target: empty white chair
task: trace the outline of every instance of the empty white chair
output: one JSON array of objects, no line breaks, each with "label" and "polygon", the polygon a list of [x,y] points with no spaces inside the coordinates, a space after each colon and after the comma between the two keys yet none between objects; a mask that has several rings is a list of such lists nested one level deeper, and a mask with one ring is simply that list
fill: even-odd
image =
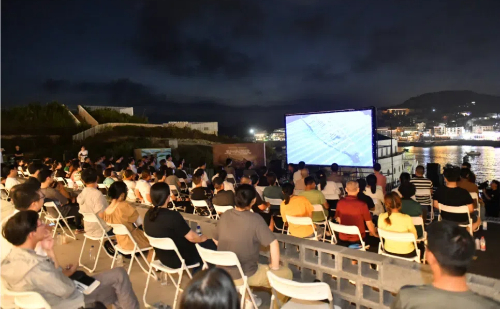
[{"label": "empty white chair", "polygon": [[10,290],[6,288],[2,282],[1,289],[1,294],[7,296],[12,296],[14,299],[14,303],[18,308],[23,309],[51,309],[51,306],[47,302],[42,296],[42,295],[36,292],[27,291],[23,292],[15,292]]},{"label": "empty white chair", "polygon": [[[145,248],[140,248],[130,232],[125,225],[121,224],[115,224],[107,223],[107,225],[111,226],[116,236],[121,235],[128,236],[134,245],[134,250],[126,250],[122,248],[119,244],[115,245],[115,254],[112,263],[111,268],[113,268],[118,254],[119,253],[126,255],[131,255],[131,259],[129,265],[128,272],[129,276],[134,260],[135,259],[143,271],[149,275],[150,275],[149,270],[150,265],[147,260],[147,259],[144,255],[143,251],[146,251],[154,249],[150,246]],[[138,258],[137,259],[135,253],[139,253],[142,257],[148,268],[149,269],[145,269]],[[156,279],[156,274],[152,277]]]},{"label": "empty white chair", "polygon": [[[79,258],[79,266],[84,268],[92,274],[95,270],[99,259],[100,251],[104,246],[105,238],[114,246],[111,240],[99,219],[96,214],[92,213],[82,213],[85,222],[92,223],[97,223],[100,228],[102,232],[101,237],[95,237],[89,236],[86,232],[84,235],[84,240],[82,245],[81,252]],[[83,264],[82,261],[84,250],[87,239],[95,241],[99,241],[99,245],[98,250],[94,264],[95,265],[91,268]],[[106,254],[108,252],[105,250]]]},{"label": "empty white chair", "polygon": [[415,198],[416,197],[418,197],[424,199],[428,199],[430,202],[430,207],[431,205],[430,212],[430,217],[431,223],[434,219],[434,212],[432,196],[431,189],[416,188]]},{"label": "empty white chair", "polygon": [[320,226],[324,226],[324,228],[322,240],[325,241],[326,239],[326,232],[327,230],[331,232],[330,228],[328,224],[328,218],[326,214],[325,215],[325,210],[323,206],[318,204],[314,205],[313,206],[313,211],[316,212],[322,212],[324,219],[325,220],[312,222],[316,225]]},{"label": "empty white chair", "polygon": [[227,174],[226,178],[226,182],[227,181],[233,184],[234,185],[236,184],[236,180],[233,174]]},{"label": "empty white chair", "polygon": [[236,266],[240,273],[243,284],[236,287],[242,297],[240,307],[242,309],[244,308],[245,294],[249,293],[248,294],[251,301],[253,305],[254,309],[258,309],[255,302],[249,286],[247,277],[244,274],[239,261],[235,253],[228,251],[215,251],[203,248],[199,244],[195,244],[196,247],[203,262],[203,269],[208,269],[208,263],[220,266]]},{"label": "empty white chair", "polygon": [[318,240],[317,232],[314,226],[312,219],[309,217],[302,217],[288,216],[287,214],[286,219],[288,223],[287,235],[291,235],[289,230],[290,224],[297,225],[309,225],[313,228],[314,237],[306,238],[303,239],[314,240]]},{"label": "empty white chair", "polygon": [[[343,225],[334,223],[330,221],[329,220],[329,225],[332,231],[335,232],[352,235],[357,235],[360,241],[361,245],[360,251],[366,251],[367,247],[364,242],[359,229],[357,226],[352,225]],[[339,241],[337,241],[334,233],[332,233],[332,238],[330,243],[335,244]]]},{"label": "empty white chair", "polygon": [[[180,286],[184,270],[191,279],[192,276],[189,270],[193,268],[197,267],[201,264],[197,263],[189,266],[186,265],[185,261],[180,254],[175,244],[172,239],[168,238],[155,238],[145,235],[149,241],[151,246],[157,249],[174,251],[177,255],[181,263],[181,268],[170,268],[162,264],[160,260],[155,260],[156,253],[154,253],[151,261],[148,275],[155,276],[153,269],[159,270],[167,274],[174,284],[176,291],[173,304],[171,309],[175,309],[178,296],[180,291],[183,291]],[[152,307],[147,303],[146,298],[147,291],[149,286],[150,276],[148,276],[143,296],[143,302],[148,309]],[[171,274],[178,274],[178,279],[177,284]]]},{"label": "empty white chair", "polygon": [[418,217],[411,217],[414,227],[421,226],[423,233],[422,237],[421,237],[415,240],[418,242],[422,242],[425,241],[427,237],[427,233],[426,233],[424,224],[423,220],[421,216],[416,216]]},{"label": "empty white chair", "polygon": [[[278,199],[272,198],[264,197],[264,200],[269,203],[270,203],[271,206],[280,206],[283,201],[282,199]],[[274,221],[274,225],[275,229],[279,231],[283,234],[284,234],[285,230],[284,225],[283,223],[283,227],[279,228],[276,224],[276,221]],[[277,214],[276,217],[281,217],[281,215]]]},{"label": "empty white chair", "polygon": [[[320,283],[305,283],[297,282],[279,277],[270,271],[267,271],[267,277],[272,288],[271,303],[270,302],[272,308],[274,300],[279,300],[275,294],[276,292],[292,298],[289,301],[282,305],[277,304],[283,309],[333,309],[333,298],[330,286],[326,283],[318,282]],[[327,299],[329,303],[322,302]]]},{"label": "empty white chair", "polygon": [[[54,228],[53,229],[53,236],[51,237],[54,237],[59,226],[61,228],[64,234],[76,240],[76,236],[74,234],[67,221],[67,219],[72,218],[74,218],[74,216],[70,216],[64,217],[59,210],[54,202],[47,202],[43,204],[47,208],[47,212],[45,214],[45,221],[48,221],[55,224]],[[55,217],[49,212],[49,208],[50,209],[54,210],[54,214],[56,211],[58,215],[59,216]],[[64,226],[60,223],[61,219],[65,225],[70,233],[70,235],[66,233]]]},{"label": "empty white chair", "polygon": [[180,194],[175,186],[176,185],[169,185],[170,189],[171,203],[172,201],[173,209],[176,211],[182,210],[184,213],[186,209],[186,206],[181,206],[173,199],[181,196],[180,195]]},{"label": "empty white chair", "polygon": [[215,205],[214,203],[213,207],[214,205],[216,219],[220,219],[219,213],[220,214],[221,214],[229,210],[234,209],[234,207],[232,206],[223,206]]},{"label": "empty white chair", "polygon": [[[469,228],[469,231],[471,235],[473,235],[472,226],[472,220],[470,216],[469,210],[467,205],[461,206],[455,207],[457,206],[448,206],[438,203],[440,213],[437,221],[441,221],[443,218],[443,211],[448,213],[459,214],[463,214],[463,215],[467,214],[468,220],[467,222],[461,223],[457,223],[459,226]],[[446,214],[444,217],[445,217],[446,220]]]},{"label": "empty white chair", "polygon": [[[379,246],[378,253],[390,257],[397,258],[409,261],[414,261],[418,263],[421,263],[420,256],[420,251],[417,246],[417,242],[413,233],[409,233],[392,232],[384,230],[379,228],[378,232],[380,240]],[[415,248],[416,256],[411,258],[407,258],[387,253],[384,248],[384,239],[389,240],[400,242],[413,242]]]},{"label": "empty white chair", "polygon": [[255,188],[257,192],[262,199],[263,196],[263,192],[265,188],[264,186],[256,186]]},{"label": "empty white chair", "polygon": [[193,214],[199,213],[200,216],[202,216],[202,212],[199,210],[204,210],[204,209],[208,210],[209,215],[205,216],[206,217],[210,218],[214,217],[210,208],[205,200],[191,200],[191,202],[194,207]]}]

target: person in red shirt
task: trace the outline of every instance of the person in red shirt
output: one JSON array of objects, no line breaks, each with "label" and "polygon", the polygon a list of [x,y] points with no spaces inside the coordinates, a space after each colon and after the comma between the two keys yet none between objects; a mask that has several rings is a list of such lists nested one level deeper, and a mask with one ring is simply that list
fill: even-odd
[{"label": "person in red shirt", "polygon": [[[357,195],[359,191],[359,184],[355,181],[349,181],[346,186],[347,196],[339,201],[337,205],[335,216],[337,222],[342,225],[353,226],[357,226],[359,229],[362,237],[364,240],[366,235],[365,230],[365,223],[368,228],[371,236],[378,237],[376,230],[366,203],[358,199]],[[360,242],[358,235],[350,235],[339,233],[339,239],[348,245],[358,243]]]},{"label": "person in red shirt", "polygon": [[381,186],[384,195],[386,194],[386,190],[387,178],[380,172],[381,170],[381,166],[379,163],[375,163],[374,168],[374,173],[377,178],[377,186]]}]

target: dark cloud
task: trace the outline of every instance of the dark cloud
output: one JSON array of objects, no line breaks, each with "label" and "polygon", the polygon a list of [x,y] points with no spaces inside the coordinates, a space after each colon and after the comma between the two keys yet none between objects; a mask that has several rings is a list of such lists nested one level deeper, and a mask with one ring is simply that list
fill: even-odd
[{"label": "dark cloud", "polygon": [[307,67],[304,71],[304,74],[302,78],[303,82],[322,82],[343,81],[345,78],[345,74],[341,73],[335,73],[333,70],[331,65],[325,64],[316,64]]}]

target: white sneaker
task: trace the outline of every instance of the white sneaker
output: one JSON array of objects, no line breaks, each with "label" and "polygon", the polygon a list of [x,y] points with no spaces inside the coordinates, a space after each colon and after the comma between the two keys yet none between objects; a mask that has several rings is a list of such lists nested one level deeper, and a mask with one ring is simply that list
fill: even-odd
[{"label": "white sneaker", "polygon": [[[262,299],[256,295],[254,294],[252,294],[254,300],[257,307],[257,308],[261,306],[262,304]],[[244,304],[245,309],[252,309],[254,308],[252,303],[250,299],[248,298],[246,298],[245,301],[245,306]]]}]

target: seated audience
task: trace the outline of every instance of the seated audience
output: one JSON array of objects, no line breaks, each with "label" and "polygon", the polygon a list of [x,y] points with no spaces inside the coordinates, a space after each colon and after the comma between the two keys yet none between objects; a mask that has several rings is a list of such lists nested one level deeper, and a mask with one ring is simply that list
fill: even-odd
[{"label": "seated audience", "polygon": [[[151,197],[153,202],[154,208],[150,208],[146,213],[144,219],[144,231],[147,236],[157,238],[169,238],[173,240],[182,258],[184,259],[187,266],[202,262],[194,243],[200,243],[201,246],[215,250],[215,244],[203,235],[199,235],[190,228],[182,216],[179,212],[167,209],[170,198],[170,187],[165,183],[156,183],[151,188]],[[155,247],[156,257],[164,265],[171,268],[177,268],[181,267],[181,263],[177,255],[174,251],[157,249]]]},{"label": "seated audience", "polygon": [[[74,309],[83,307],[94,308],[93,303],[100,302],[107,306],[114,305],[121,308],[139,309],[139,302],[133,290],[129,277],[123,268],[116,268],[92,276],[101,283],[92,293],[84,295],[77,288],[71,277],[76,271],[78,264],[71,265],[61,268],[53,250],[54,242],[49,231],[42,223],[37,212],[29,210],[17,213],[8,220],[3,231],[4,238],[15,246],[2,262],[2,276],[3,283],[10,291],[20,292],[33,291],[39,293],[52,308],[70,308]],[[39,256],[34,251],[39,242],[48,256]]]},{"label": "seated audience", "polygon": [[[425,221],[425,217],[423,215],[424,208],[416,201],[412,199],[415,193],[415,188],[413,184],[409,183],[404,186],[400,186],[400,193],[402,197],[401,200],[401,208],[400,213],[408,215],[411,217],[422,217],[423,221]],[[418,225],[414,228],[416,228],[418,238],[422,237],[423,233],[422,226]]]},{"label": "seated audience", "polygon": [[359,190],[358,195],[357,193],[357,198],[362,201],[366,203],[368,208],[370,211],[374,211],[375,209],[375,205],[372,198],[368,196],[364,193],[366,189],[367,184],[365,179],[358,179],[357,182],[358,182]]},{"label": "seated audience", "polygon": [[500,211],[500,182],[496,180],[492,180],[490,184],[490,188],[485,190],[483,188],[483,195],[485,204],[486,212],[486,216],[497,217],[499,217]]},{"label": "seated audience", "polygon": [[239,309],[240,305],[240,298],[230,275],[225,270],[214,267],[197,273],[190,282],[188,286],[184,291],[181,298],[180,309]]},{"label": "seated audience", "polygon": [[16,167],[13,165],[7,165],[2,168],[2,176],[6,178],[5,184],[5,188],[10,191],[12,187],[21,183],[18,179],[17,177],[18,175]]},{"label": "seated audience", "polygon": [[397,193],[401,198],[402,196],[400,192],[399,193],[399,188],[402,186],[408,186],[410,183],[411,178],[410,174],[406,172],[402,172],[400,175],[399,182],[400,180],[400,185],[396,188],[392,190],[392,191]]},{"label": "seated audience", "polygon": [[173,164],[173,159],[171,155],[167,155],[166,160],[166,166],[171,169],[175,169],[176,167],[174,163]]},{"label": "seated audience", "polygon": [[[392,192],[385,195],[385,203],[387,210],[387,212],[380,215],[378,219],[378,228],[386,231],[402,233],[412,233],[417,239],[417,233],[410,216],[406,214],[401,213],[401,199],[397,193]],[[411,258],[416,255],[414,244],[413,242],[402,242],[390,240],[384,240],[384,249],[388,254]]]},{"label": "seated audience", "polygon": [[463,162],[461,166],[462,169],[466,169],[471,170],[471,164],[468,162]]},{"label": "seated audience", "polygon": [[187,174],[183,169],[184,167],[182,162],[179,162],[179,164],[176,170],[175,171],[175,176],[180,179],[183,179],[187,186],[187,183],[190,183],[191,180],[189,179]]},{"label": "seated audience", "polygon": [[243,172],[244,177],[245,176],[249,176],[254,175],[252,174],[258,175],[256,171],[254,169],[253,163],[251,161],[247,161],[245,164],[245,168]]},{"label": "seated audience", "polygon": [[102,185],[105,179],[104,173],[103,169],[101,165],[96,165],[96,167],[95,169],[97,173],[98,178],[97,183]]},{"label": "seated audience", "polygon": [[295,181],[294,182],[295,186],[295,190],[301,191],[305,190],[306,186],[305,185],[305,177],[306,179],[309,175],[309,171],[307,168],[303,168],[305,169],[300,170],[301,174],[301,178]]},{"label": "seated audience", "polygon": [[227,158],[226,160],[226,164],[224,168],[228,175],[230,174],[234,177],[236,176],[235,174],[235,170],[232,166],[233,163],[231,158]]},{"label": "seated audience", "polygon": [[259,182],[260,186],[266,187],[264,186],[269,186],[267,179],[267,175],[269,172],[269,171],[266,166],[264,166],[260,168],[258,174],[259,178]]},{"label": "seated audience", "polygon": [[234,206],[235,204],[233,191],[225,189],[225,183],[221,177],[217,177],[213,180],[213,184],[215,188],[215,194],[213,198],[212,199],[212,203],[213,205],[224,206]]},{"label": "seated audience", "polygon": [[367,185],[368,186],[363,193],[371,198],[372,198],[375,208],[373,212],[374,215],[378,215],[384,212],[384,208],[383,204],[384,198],[384,193],[381,187],[377,185],[377,177],[373,174],[369,174],[366,179]]},{"label": "seated audience", "polygon": [[[84,182],[85,186],[81,193],[77,196],[77,201],[80,207],[80,213],[93,213],[98,217],[99,214],[105,211],[108,206],[108,202],[102,192],[98,190],[97,179],[97,173],[95,169],[91,168],[88,168],[82,171],[82,181]],[[98,223],[92,222],[86,222],[84,217],[85,231],[87,235],[98,238],[102,237],[102,230]],[[114,235],[112,228],[103,221],[98,218],[109,236]],[[107,246],[105,247],[109,255],[114,255],[114,249]]]},{"label": "seated audience", "polygon": [[326,174],[320,169],[316,174],[319,180],[320,191],[324,196],[329,207],[328,216],[329,218],[333,218],[334,213],[338,202],[340,198],[341,192],[339,188],[337,183],[333,181],[328,181]]},{"label": "seated audience", "polygon": [[[310,176],[305,179],[305,190],[298,195],[304,197],[313,205],[321,205],[325,210],[329,210],[329,206],[322,192],[316,189],[317,184],[314,177]],[[324,221],[326,220],[324,216],[323,212],[317,211],[313,211],[312,218],[314,222]]]},{"label": "seated audience", "polygon": [[[52,171],[45,169],[39,172],[38,178],[41,183],[41,188],[40,190],[47,200],[48,198],[55,203],[60,212],[63,217],[74,216],[74,219],[76,227],[76,233],[83,233],[84,231],[82,223],[82,216],[79,212],[79,206],[75,203],[76,199],[75,198],[69,199],[63,195],[58,190],[53,187],[54,181],[52,177]],[[51,208],[46,209],[52,216],[57,218],[58,216],[57,212]]]},{"label": "seated audience", "polygon": [[339,167],[337,163],[333,163],[331,166],[331,174],[329,175],[327,180],[333,182],[342,184],[343,180],[342,181],[342,177],[339,173]]},{"label": "seated audience", "polygon": [[122,162],[124,158],[122,157],[124,156],[119,156],[115,162],[114,165],[114,169],[116,172],[120,172],[120,171],[124,170],[124,163]]},{"label": "seated audience", "polygon": [[286,172],[286,177],[285,177],[287,182],[289,182],[293,183],[293,177],[295,172],[295,168],[293,163],[288,163],[287,169]]},{"label": "seated audience", "polygon": [[222,179],[223,180],[224,188],[225,190],[235,192],[234,185],[231,183],[227,181],[227,172],[223,170],[219,173],[218,177]]},{"label": "seated audience", "polygon": [[108,168],[104,170],[104,174],[105,178],[103,182],[105,185],[109,186],[115,182],[115,179],[112,178],[112,176],[114,172],[112,168]]},{"label": "seated audience", "polygon": [[202,175],[200,175],[203,182],[208,185],[210,182],[210,181],[207,174],[205,170],[206,170],[206,162],[204,159],[200,161],[200,165],[194,170],[194,174],[196,174],[199,169],[201,174]]},{"label": "seated audience", "polygon": [[123,182],[127,185],[128,191],[127,196],[127,200],[130,201],[135,202],[136,200],[135,190],[136,186],[136,182],[134,181],[135,177],[135,175],[132,170],[125,170],[124,173],[123,178]]},{"label": "seated audience", "polygon": [[387,178],[381,172],[381,166],[379,163],[375,163],[374,166],[374,174],[376,177],[377,181],[376,185],[381,187],[383,195],[385,195],[386,190]]},{"label": "seated audience", "polygon": [[[298,196],[294,195],[294,185],[290,183],[284,183],[282,189],[284,200],[280,206],[280,213],[282,217],[284,223],[287,223],[287,216],[302,217],[307,217],[312,218],[313,208],[312,204],[306,198],[302,196]],[[312,227],[308,225],[302,225],[288,224],[289,233],[293,236],[301,238],[309,238],[314,237],[314,231]]]},{"label": "seated audience", "polygon": [[28,166],[28,170],[30,174],[30,177],[24,182],[26,183],[30,183],[40,187],[41,184],[39,180],[38,181],[38,176],[39,172],[43,169],[45,169],[45,167],[43,164],[39,163],[33,163]]},{"label": "seated audience", "polygon": [[181,190],[181,184],[178,177],[177,177],[174,172],[176,170],[171,168],[167,168],[165,169],[166,175],[165,183],[166,183],[169,185],[174,185],[179,193]]},{"label": "seated audience", "polygon": [[151,180],[151,176],[148,170],[144,170],[141,174],[141,179],[136,182],[135,190],[135,195],[142,203],[146,204],[150,204],[152,203],[150,195],[150,191],[151,185],[149,182]]},{"label": "seated audience", "polygon": [[265,200],[265,198],[275,199],[279,199],[283,200],[284,197],[281,188],[276,182],[277,177],[276,176],[273,172],[270,172],[267,177],[269,178],[268,182],[270,185],[265,188],[262,193],[262,199]]},{"label": "seated audience", "polygon": [[[111,199],[111,202],[104,212],[99,213],[99,217],[103,219],[106,223],[115,224],[122,224],[130,231],[132,236],[137,243],[140,249],[150,247],[149,242],[145,236],[143,231],[137,227],[142,227],[143,221],[138,212],[135,208],[125,201],[127,196],[128,188],[124,182],[119,181],[113,183],[108,190],[108,195]],[[127,250],[133,250],[135,245],[128,235],[117,235],[116,239],[121,248]],[[150,251],[148,259],[150,260],[152,256],[152,251]]]},{"label": "seated audience", "polygon": [[[432,195],[433,185],[432,181],[424,177],[425,169],[422,165],[420,165],[416,167],[415,173],[415,177],[410,180],[410,184],[411,183],[415,186],[416,190],[420,189],[424,189],[427,190]],[[416,201],[420,203],[423,206],[425,206],[425,211],[427,211],[427,207],[427,206],[431,206],[431,196],[425,195],[427,196],[417,195],[416,196]],[[425,216],[427,212],[423,213]]]},{"label": "seated audience", "polygon": [[[257,192],[255,204],[251,207],[253,211],[261,215],[272,232],[274,229],[274,220],[273,215],[270,211],[270,203],[266,202],[262,199]],[[240,184],[247,184],[251,185],[255,188],[259,185],[259,177],[256,175],[252,175],[251,177],[243,176],[240,181]],[[268,177],[270,181],[276,180],[274,173],[269,173]]]},{"label": "seated audience", "polygon": [[428,228],[426,259],[433,273],[433,283],[419,286],[407,285],[402,287],[390,308],[401,309],[500,309],[499,302],[471,291],[468,286],[466,276],[467,270],[474,258],[475,246],[473,237],[465,230],[452,222],[442,221],[430,224]]},{"label": "seated audience", "polygon": [[[212,192],[207,187],[203,187],[202,178],[201,176],[196,174],[193,177],[193,183],[195,187],[191,190],[191,200],[207,200],[211,198],[212,194]],[[198,170],[201,171],[203,170]]]},{"label": "seated audience", "polygon": [[128,169],[133,171],[135,175],[136,174],[138,173],[135,163],[135,159],[133,158],[129,158],[128,163]]},{"label": "seated audience", "polygon": [[301,161],[300,161],[298,165],[298,170],[294,172],[293,177],[293,183],[297,182],[298,180],[302,179],[302,175],[301,172],[306,166],[305,162]]},{"label": "seated audience", "polygon": [[[346,185],[347,196],[338,202],[335,217],[338,224],[349,226],[357,226],[363,239],[365,239],[366,234],[365,229],[365,224],[368,229],[371,236],[378,237],[375,227],[372,221],[371,215],[366,204],[357,198],[357,195],[359,191],[359,186],[357,181],[349,181]],[[348,246],[352,244],[359,244],[359,237],[356,235],[350,235],[339,233],[339,244],[344,244]]]},{"label": "seated audience", "polygon": [[[262,287],[271,288],[266,274],[269,270],[280,277],[287,279],[292,279],[292,273],[290,269],[280,265],[280,253],[279,244],[274,234],[268,228],[265,222],[260,215],[250,212],[252,205],[254,205],[257,193],[251,185],[243,184],[237,188],[235,197],[236,207],[222,214],[214,234],[214,241],[218,246],[218,250],[234,252],[237,256],[244,274],[247,278],[248,285],[252,287]],[[270,259],[270,264],[259,264],[260,250],[260,246],[269,247]],[[241,275],[235,267],[224,267],[235,280],[236,285],[242,284]],[[263,302],[255,298],[257,306]],[[302,199],[308,203],[306,199],[302,197]],[[239,234],[234,232],[244,232]]]},{"label": "seated audience", "polygon": [[[473,200],[468,191],[457,186],[457,183],[460,177],[460,168],[451,166],[449,166],[444,168],[444,177],[447,184],[439,188],[434,195],[434,208],[439,210],[439,204],[452,207],[467,206],[472,220],[473,221],[472,228],[474,230],[480,225],[481,221],[478,217],[477,213],[474,211]],[[465,214],[448,213],[443,211],[441,215],[443,219],[460,223],[468,223],[468,216]]]}]

